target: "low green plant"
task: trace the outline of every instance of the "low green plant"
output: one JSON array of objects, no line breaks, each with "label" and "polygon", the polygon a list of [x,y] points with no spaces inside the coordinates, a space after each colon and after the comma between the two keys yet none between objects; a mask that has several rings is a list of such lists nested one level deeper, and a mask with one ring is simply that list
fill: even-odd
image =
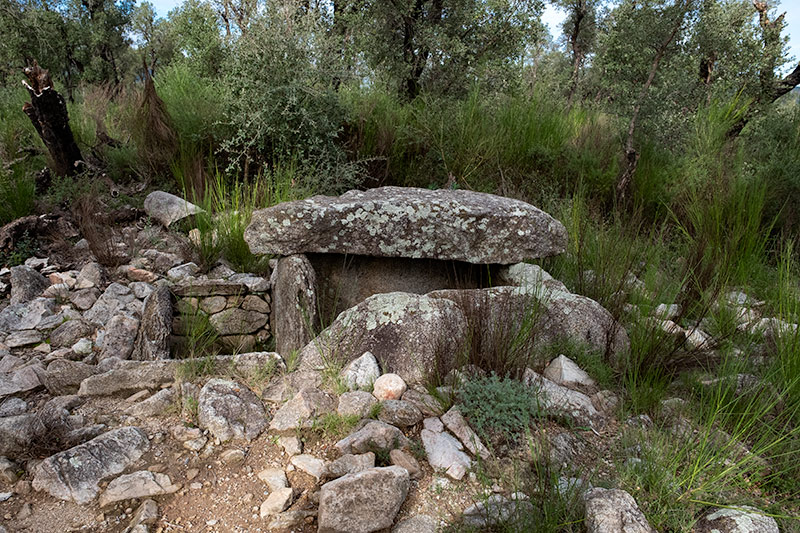
[{"label": "low green plant", "polygon": [[30,257],[36,255],[39,249],[39,245],[36,239],[31,236],[28,232],[25,232],[21,238],[17,241],[12,249],[8,251],[0,251],[0,265],[9,267],[21,265]]},{"label": "low green plant", "polygon": [[[784,517],[796,515],[799,502],[795,489],[799,467],[789,457],[797,453],[800,428],[792,420],[796,415],[796,406],[786,410],[785,396],[765,388],[756,390],[753,394],[742,395],[735,379],[721,379],[700,388],[685,409],[666,413],[664,426],[646,430],[632,429],[624,431],[620,444],[621,449],[640,449],[640,461],[623,460],[619,472],[621,486],[632,494],[656,529],[674,531],[689,530],[700,510],[708,506],[728,506],[732,501],[752,504],[772,514]],[[772,489],[771,496],[761,492]]]},{"label": "low green plant", "polygon": [[524,437],[532,422],[541,416],[538,397],[534,389],[526,386],[520,381],[507,377],[501,377],[494,373],[486,377],[475,377],[464,382],[458,391],[458,400],[460,409],[472,428],[482,437],[490,442],[507,441],[517,442]]},{"label": "low green plant", "polygon": [[183,351],[179,355],[181,358],[196,359],[211,355],[215,355],[214,348],[219,336],[216,330],[211,323],[207,314],[198,308],[190,305],[179,306],[179,319],[182,325],[182,332],[184,335],[184,340],[181,346]]},{"label": "low green plant", "polygon": [[3,171],[2,162],[2,158],[0,158],[0,225],[2,225],[24,216],[34,213],[36,193],[34,180],[20,171]]},{"label": "low green plant", "polygon": [[203,357],[183,359],[177,367],[176,375],[179,380],[187,382],[192,382],[203,376],[214,375],[217,371],[216,359],[212,356],[207,356]]},{"label": "low green plant", "polygon": [[367,417],[371,419],[377,419],[379,416],[383,408],[383,404],[379,402],[374,404],[370,407],[369,412]]},{"label": "low green plant", "polygon": [[312,423],[312,430],[320,432],[324,437],[334,439],[339,439],[349,434],[361,418],[357,415],[341,415],[337,413],[327,413],[314,419]]}]

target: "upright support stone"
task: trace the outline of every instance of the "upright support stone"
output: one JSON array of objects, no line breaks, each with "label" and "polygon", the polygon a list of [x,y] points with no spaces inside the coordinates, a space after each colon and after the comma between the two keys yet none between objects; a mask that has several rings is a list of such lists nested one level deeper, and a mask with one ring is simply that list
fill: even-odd
[{"label": "upright support stone", "polygon": [[317,285],[316,274],[306,255],[298,254],[285,257],[279,259],[274,273],[273,283],[272,328],[276,343],[276,351],[285,356],[295,350],[300,350],[314,338],[314,331],[318,323],[317,296]]},{"label": "upright support stone", "polygon": [[131,356],[132,360],[155,360],[166,359],[170,358],[169,340],[172,330],[172,297],[168,288],[161,286],[147,297],[139,329]]}]

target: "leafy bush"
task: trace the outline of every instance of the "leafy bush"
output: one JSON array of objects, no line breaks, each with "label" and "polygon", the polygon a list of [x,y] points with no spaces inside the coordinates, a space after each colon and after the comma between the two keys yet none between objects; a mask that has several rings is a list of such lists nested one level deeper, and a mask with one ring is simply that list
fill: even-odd
[{"label": "leafy bush", "polygon": [[517,441],[524,436],[532,421],[539,416],[538,398],[535,391],[517,380],[493,374],[487,377],[477,377],[463,383],[458,393],[461,411],[470,424],[481,436],[492,440]]},{"label": "leafy bush", "polygon": [[[232,133],[223,143],[223,147],[233,160],[229,169],[238,168],[246,179],[264,166],[293,159],[313,170],[314,189],[324,192],[340,191],[352,187],[359,179],[357,168],[349,164],[338,140],[344,115],[335,91],[331,68],[322,54],[325,32],[313,16],[285,17],[269,11],[252,23],[247,34],[240,37],[236,43],[222,80],[227,120]],[[271,5],[268,10],[281,9]]]}]

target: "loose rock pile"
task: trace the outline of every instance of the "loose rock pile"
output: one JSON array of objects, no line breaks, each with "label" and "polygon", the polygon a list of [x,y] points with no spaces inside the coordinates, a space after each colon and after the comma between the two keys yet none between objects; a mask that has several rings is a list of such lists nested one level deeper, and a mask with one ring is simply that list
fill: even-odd
[{"label": "loose rock pile", "polygon": [[[246,234],[254,251],[279,254],[272,277],[235,272],[223,263],[204,274],[179,251],[175,234],[157,226],[140,230],[130,264],[107,270],[87,255],[84,263],[62,267],[37,258],[0,272],[0,281],[11,294],[0,310],[0,450],[0,511],[9,530],[56,531],[84,527],[107,531],[176,531],[195,527],[227,531],[434,532],[446,518],[484,529],[531,508],[531,495],[498,488],[477,502],[447,487],[476,487],[475,464],[497,459],[454,403],[457,384],[440,387],[435,397],[422,385],[431,372],[456,372],[454,355],[474,328],[475,315],[488,323],[536,309],[536,335],[530,337],[531,347],[565,338],[621,354],[628,346],[627,334],[597,302],[573,293],[539,267],[521,261],[562,252],[567,238],[561,223],[528,204],[479,193],[383,188],[333,199],[319,197],[258,212]],[[315,338],[309,316],[325,289],[306,253],[334,253],[473,263],[493,269],[494,287],[448,287],[439,272],[425,278],[425,293],[391,290],[352,292],[356,300]],[[529,367],[522,377],[546,415],[598,434],[613,423],[617,398],[566,356],[560,355],[539,373]],[[581,480],[562,479],[566,491],[581,487],[588,532],[653,531],[631,496],[624,491],[592,488]],[[211,377],[172,356],[185,339],[187,315],[205,315],[231,354],[208,358]],[[748,511],[714,510],[700,520],[694,531],[778,531],[773,519]],[[198,211],[196,207],[161,192],[144,203],[151,216],[166,226]],[[551,434],[548,461],[558,464],[573,462],[587,445],[567,430]],[[743,328],[772,330],[797,327],[759,316],[757,304],[733,294]],[[676,311],[665,305],[651,319],[695,347],[714,345],[699,329],[686,331],[668,320]],[[340,436],[316,438],[325,420],[353,421]],[[449,516],[442,516],[438,498],[449,493]],[[253,351],[275,337],[277,352]],[[675,416],[676,431],[692,431],[691,425]],[[185,518],[188,509],[205,520],[202,524]]]}]

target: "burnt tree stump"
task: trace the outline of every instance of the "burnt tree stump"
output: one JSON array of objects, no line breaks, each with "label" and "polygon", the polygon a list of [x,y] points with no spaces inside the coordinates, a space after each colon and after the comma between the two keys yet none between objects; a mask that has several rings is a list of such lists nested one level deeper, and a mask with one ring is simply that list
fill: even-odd
[{"label": "burnt tree stump", "polygon": [[23,111],[29,118],[40,137],[49,151],[52,161],[54,174],[62,176],[75,174],[78,170],[77,163],[83,160],[69,125],[69,118],[66,104],[62,96],[54,89],[52,80],[48,70],[42,68],[34,61],[33,66],[24,68],[24,73],[28,80],[23,82],[29,92],[31,101],[24,104]]}]

